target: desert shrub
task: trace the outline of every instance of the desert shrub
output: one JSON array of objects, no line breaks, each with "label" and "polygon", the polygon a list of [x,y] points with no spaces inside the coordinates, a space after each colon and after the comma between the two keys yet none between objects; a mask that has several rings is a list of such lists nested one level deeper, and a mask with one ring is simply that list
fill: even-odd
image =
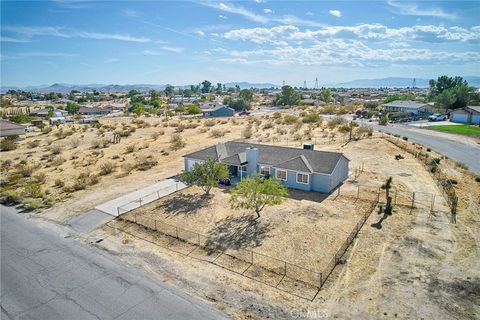
[{"label": "desert shrub", "polygon": [[121,137],[127,137],[131,135],[131,132],[128,130],[122,130],[117,132],[116,133]]},{"label": "desert shrub", "polygon": [[8,159],[9,160],[2,161],[1,164],[0,168],[1,172],[4,172],[8,170],[12,165],[12,161]]},{"label": "desert shrub", "polygon": [[87,179],[77,179],[72,186],[73,191],[77,191],[86,189],[87,183]]},{"label": "desert shrub", "polygon": [[38,198],[42,197],[43,193],[40,185],[41,184],[32,182],[33,183],[28,183],[24,185],[23,196],[29,198]]},{"label": "desert shrub", "polygon": [[108,147],[110,141],[106,139],[96,139],[92,141],[91,146],[92,149],[99,149]]},{"label": "desert shrub", "polygon": [[51,154],[56,155],[60,154],[63,150],[62,146],[58,145],[53,145],[50,149]]},{"label": "desert shrub", "polygon": [[304,114],[302,121],[305,123],[313,123],[321,121],[321,118],[319,114],[317,113],[310,113],[305,115]]},{"label": "desert shrub", "polygon": [[154,140],[157,140],[160,135],[159,132],[155,132],[151,134],[151,138]]},{"label": "desert shrub", "polygon": [[216,121],[211,119],[208,119],[210,120],[206,120],[204,123],[204,126],[209,127],[213,127],[216,123]]},{"label": "desert shrub", "polygon": [[46,174],[44,173],[38,173],[34,175],[33,174],[33,178],[32,176],[34,182],[41,184],[45,183],[46,179]]},{"label": "desert shrub", "polygon": [[54,186],[58,188],[63,188],[65,186],[65,182],[64,181],[60,179],[56,179],[54,182]]},{"label": "desert shrub", "polygon": [[31,149],[38,147],[40,144],[40,140],[36,139],[37,140],[31,140],[27,142],[27,146],[30,150]]},{"label": "desert shrub", "polygon": [[289,125],[296,123],[298,121],[298,117],[297,117],[294,115],[288,114],[284,116],[283,121],[284,124]]},{"label": "desert shrub", "polygon": [[185,130],[186,126],[183,124],[179,124],[175,129],[174,131],[177,133],[183,132]]},{"label": "desert shrub", "polygon": [[402,137],[403,140],[408,141],[408,137],[404,137],[406,136]]},{"label": "desert shrub", "polygon": [[66,161],[65,158],[61,157],[62,156],[58,156],[52,159],[52,165],[56,167],[60,166],[61,165]]},{"label": "desert shrub", "polygon": [[280,112],[274,112],[272,116],[274,119],[281,119],[282,115]]},{"label": "desert shrub", "polygon": [[11,151],[16,149],[17,148],[17,144],[16,140],[18,136],[11,136],[3,139],[0,143],[0,150],[3,151]]},{"label": "desert shrub", "polygon": [[293,139],[296,141],[301,141],[302,139],[302,134],[298,133],[296,133],[295,135],[294,133]]},{"label": "desert shrub", "polygon": [[155,166],[158,162],[151,156],[141,156],[136,159],[136,168],[139,170],[144,171],[149,169]]},{"label": "desert shrub", "polygon": [[183,140],[181,136],[178,134],[173,134],[170,140],[170,148],[175,151],[176,150],[178,150],[184,147],[186,144]]},{"label": "desert shrub", "polygon": [[10,206],[18,204],[21,202],[21,198],[17,190],[5,190],[7,191],[3,191],[0,195],[0,203],[6,205]]},{"label": "desert shrub", "polygon": [[124,163],[123,165],[122,163],[121,169],[124,175],[129,175],[135,168],[135,164],[131,163]]},{"label": "desert shrub", "polygon": [[350,126],[345,124],[346,125],[341,125],[338,129],[337,128],[338,132],[346,134],[345,133],[351,132],[350,131]]},{"label": "desert shrub", "polygon": [[432,166],[433,164],[435,165],[439,165],[441,160],[440,158],[432,158],[431,161]]},{"label": "desert shrub", "polygon": [[17,170],[20,175],[24,177],[30,177],[33,173],[34,169],[33,166],[29,165],[20,165]]},{"label": "desert shrub", "polygon": [[273,128],[273,124],[272,122],[268,122],[263,126],[263,130],[267,130]]},{"label": "desert shrub", "polygon": [[469,168],[463,163],[456,163],[456,166],[461,169],[466,170]]},{"label": "desert shrub", "polygon": [[475,180],[476,182],[480,182],[480,176],[475,176]]},{"label": "desert shrub", "polygon": [[215,138],[219,138],[224,136],[225,135],[225,131],[223,131],[225,130],[215,129],[210,131],[210,136]]},{"label": "desert shrub", "polygon": [[251,138],[253,133],[252,132],[252,127],[251,125],[247,125],[242,132],[242,137],[246,138],[244,139],[249,139]]},{"label": "desert shrub", "polygon": [[200,133],[206,133],[208,130],[209,132],[209,128],[201,128],[197,131]]},{"label": "desert shrub", "polygon": [[115,170],[115,164],[111,162],[105,162],[100,165],[100,175],[107,175],[111,173]]},{"label": "desert shrub", "polygon": [[135,144],[131,144],[131,145],[126,146],[125,151],[126,154],[135,152],[136,148]]},{"label": "desert shrub", "polygon": [[80,140],[77,138],[73,138],[69,141],[71,148],[72,146],[72,150],[73,149],[77,148],[80,144]]},{"label": "desert shrub", "polygon": [[90,175],[87,180],[88,185],[94,185],[99,183],[100,179],[101,178],[97,175]]},{"label": "desert shrub", "polygon": [[42,130],[41,130],[43,134],[50,134],[48,133],[52,132],[53,128],[50,126],[42,128]]},{"label": "desert shrub", "polygon": [[189,123],[185,126],[187,130],[188,129],[194,129],[198,127],[200,125],[197,123]]},{"label": "desert shrub", "polygon": [[41,208],[44,206],[42,201],[37,199],[30,199],[25,202],[25,207],[30,210],[36,210]]}]

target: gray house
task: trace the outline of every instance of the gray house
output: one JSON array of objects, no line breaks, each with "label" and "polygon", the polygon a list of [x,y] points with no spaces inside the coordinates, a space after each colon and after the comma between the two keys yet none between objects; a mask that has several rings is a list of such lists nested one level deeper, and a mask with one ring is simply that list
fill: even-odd
[{"label": "gray house", "polygon": [[223,105],[219,105],[212,108],[209,108],[201,109],[203,116],[208,117],[229,117],[234,116],[235,112],[235,110],[227,106]]},{"label": "gray house", "polygon": [[185,171],[191,170],[196,162],[201,163],[208,159],[212,159],[227,164],[231,175],[241,179],[256,173],[269,177],[274,177],[283,182],[288,188],[325,193],[329,193],[347,179],[349,160],[342,153],[319,151],[313,150],[313,145],[304,145],[304,149],[230,141],[225,143],[221,143],[184,156]]},{"label": "gray house", "polygon": [[417,114],[421,113],[430,114],[432,113],[432,106],[423,103],[419,103],[415,101],[407,100],[398,100],[385,104],[384,105],[384,109],[388,111],[401,112],[408,112],[413,114]]}]

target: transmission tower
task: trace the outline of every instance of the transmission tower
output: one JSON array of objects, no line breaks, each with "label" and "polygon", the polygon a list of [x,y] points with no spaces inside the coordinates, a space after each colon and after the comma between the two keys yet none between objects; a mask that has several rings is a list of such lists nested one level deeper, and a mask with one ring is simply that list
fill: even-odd
[{"label": "transmission tower", "polygon": [[305,79],[304,82],[303,88],[306,90],[307,88],[307,83]]},{"label": "transmission tower", "polygon": [[416,87],[416,78],[414,78],[412,84],[412,88],[415,89]]},{"label": "transmission tower", "polygon": [[318,78],[317,76],[315,80],[315,84],[314,88],[317,89],[318,89]]}]

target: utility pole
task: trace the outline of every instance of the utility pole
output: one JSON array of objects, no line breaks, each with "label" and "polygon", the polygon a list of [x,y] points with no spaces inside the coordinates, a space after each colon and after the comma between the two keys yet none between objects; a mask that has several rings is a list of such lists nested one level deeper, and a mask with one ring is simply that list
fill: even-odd
[{"label": "utility pole", "polygon": [[314,88],[318,90],[318,78],[317,76],[315,80],[315,84]]}]

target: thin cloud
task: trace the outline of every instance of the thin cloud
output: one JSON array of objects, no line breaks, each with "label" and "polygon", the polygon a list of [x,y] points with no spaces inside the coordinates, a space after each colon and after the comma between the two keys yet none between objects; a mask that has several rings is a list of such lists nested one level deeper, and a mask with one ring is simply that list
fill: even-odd
[{"label": "thin cloud", "polygon": [[109,59],[104,60],[104,63],[108,64],[118,62],[121,60],[117,58],[111,58]]},{"label": "thin cloud", "polygon": [[341,11],[339,10],[333,9],[329,11],[330,15],[337,17],[341,17],[342,15]]},{"label": "thin cloud", "polygon": [[40,36],[50,36],[66,38],[79,38],[101,40],[112,40],[143,43],[152,41],[148,38],[142,37],[135,37],[128,34],[113,34],[93,32],[71,29],[62,27],[42,26],[6,26],[2,28],[5,31],[23,35],[29,38]]},{"label": "thin cloud", "polygon": [[149,56],[158,56],[163,55],[163,53],[151,50],[144,50],[143,53],[144,55]]},{"label": "thin cloud", "polygon": [[30,40],[26,39],[22,39],[14,38],[10,37],[0,36],[0,42],[4,42],[19,43],[24,43],[31,42]]},{"label": "thin cloud", "polygon": [[307,20],[291,15],[276,16],[272,14],[264,15],[258,14],[245,8],[241,6],[234,5],[230,3],[225,3],[221,2],[217,3],[210,2],[206,2],[200,1],[199,4],[204,6],[225,12],[242,16],[247,19],[255,22],[265,24],[271,22],[277,22],[285,24],[292,24],[306,26],[313,26],[318,27],[323,25],[319,23],[314,21]]},{"label": "thin cloud", "polygon": [[268,8],[264,8],[266,9],[263,9],[263,11],[265,14],[269,14],[273,13],[273,10]]},{"label": "thin cloud", "polygon": [[418,4],[412,3],[398,3],[390,0],[386,2],[392,7],[391,10],[394,13],[402,15],[421,16],[425,16],[441,18],[448,19],[458,19],[457,15],[453,13],[448,13],[444,11],[440,8],[435,7],[429,8],[420,8]]},{"label": "thin cloud", "polygon": [[26,57],[77,57],[80,55],[76,54],[67,53],[59,52],[26,52],[24,53],[20,53],[19,56]]},{"label": "thin cloud", "polygon": [[137,11],[130,9],[126,8],[128,9],[126,9],[122,11],[122,15],[130,18],[135,18],[140,16],[140,15]]},{"label": "thin cloud", "polygon": [[183,52],[184,49],[182,48],[176,47],[164,46],[160,48],[164,49],[163,50],[176,53],[180,53]]}]

